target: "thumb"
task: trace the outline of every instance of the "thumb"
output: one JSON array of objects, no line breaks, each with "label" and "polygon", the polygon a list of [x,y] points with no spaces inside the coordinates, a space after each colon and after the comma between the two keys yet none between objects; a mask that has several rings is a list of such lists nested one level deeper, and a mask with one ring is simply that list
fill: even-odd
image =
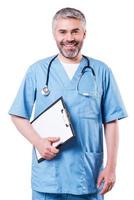
[{"label": "thumb", "polygon": [[60,140],[60,137],[49,137],[47,138],[48,140],[49,141],[53,143],[56,142]]}]

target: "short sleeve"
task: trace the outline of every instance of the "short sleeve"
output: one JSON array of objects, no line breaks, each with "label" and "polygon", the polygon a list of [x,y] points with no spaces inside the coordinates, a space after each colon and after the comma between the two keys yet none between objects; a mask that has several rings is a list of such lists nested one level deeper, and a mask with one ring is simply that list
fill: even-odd
[{"label": "short sleeve", "polygon": [[102,117],[103,123],[107,123],[115,120],[119,120],[124,118],[127,117],[127,114],[123,101],[118,87],[112,72],[110,68],[107,68],[104,79],[103,80],[103,90],[102,105]]},{"label": "short sleeve", "polygon": [[14,115],[22,117],[27,119],[30,120],[31,115],[32,111],[36,96],[36,79],[33,71],[30,66],[30,68],[27,71],[24,77],[17,94],[15,99],[9,111],[10,116],[11,115]]}]

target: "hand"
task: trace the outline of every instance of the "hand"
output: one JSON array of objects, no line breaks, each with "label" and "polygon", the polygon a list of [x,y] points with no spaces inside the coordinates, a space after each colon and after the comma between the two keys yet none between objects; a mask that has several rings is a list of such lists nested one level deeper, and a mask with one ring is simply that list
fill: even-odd
[{"label": "hand", "polygon": [[100,192],[101,195],[103,195],[108,192],[112,189],[115,183],[116,178],[115,174],[115,170],[112,170],[108,167],[107,167],[103,170],[102,170],[98,178],[97,187],[99,188],[103,182],[104,184],[102,190]]},{"label": "hand", "polygon": [[57,154],[59,151],[60,150],[52,146],[53,143],[58,141],[61,139],[58,137],[49,137],[47,138],[41,138],[38,143],[37,146],[36,146],[39,152],[44,159],[49,160],[53,159]]}]

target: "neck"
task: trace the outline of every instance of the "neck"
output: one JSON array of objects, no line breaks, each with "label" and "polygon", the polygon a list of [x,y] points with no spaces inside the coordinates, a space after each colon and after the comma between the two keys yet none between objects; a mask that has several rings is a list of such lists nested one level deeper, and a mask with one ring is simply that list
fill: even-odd
[{"label": "neck", "polygon": [[78,54],[77,57],[73,58],[67,58],[65,57],[61,54],[58,55],[59,60],[60,60],[65,63],[72,63],[70,64],[80,63],[80,61],[82,58],[82,54]]}]

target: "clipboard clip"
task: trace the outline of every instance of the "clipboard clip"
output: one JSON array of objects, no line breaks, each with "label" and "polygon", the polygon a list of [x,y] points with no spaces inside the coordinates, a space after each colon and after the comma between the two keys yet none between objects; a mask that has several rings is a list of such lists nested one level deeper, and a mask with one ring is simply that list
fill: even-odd
[{"label": "clipboard clip", "polygon": [[61,109],[62,116],[66,126],[67,127],[71,126],[70,125],[68,118],[68,117],[67,113],[65,109]]}]

